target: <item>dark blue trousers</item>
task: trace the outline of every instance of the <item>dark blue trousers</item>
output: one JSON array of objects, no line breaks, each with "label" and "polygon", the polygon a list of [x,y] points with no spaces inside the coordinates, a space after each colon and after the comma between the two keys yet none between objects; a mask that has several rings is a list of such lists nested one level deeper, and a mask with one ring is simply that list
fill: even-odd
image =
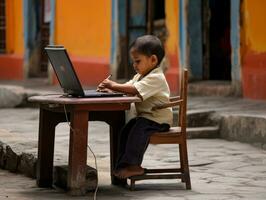
[{"label": "dark blue trousers", "polygon": [[119,151],[117,165],[116,164],[116,169],[120,169],[130,165],[136,165],[140,166],[143,160],[143,156],[147,148],[149,143],[149,139],[152,134],[159,131],[165,131],[169,129],[169,125],[167,124],[160,124],[151,120],[141,117],[137,117],[132,119],[125,125],[120,134]]}]

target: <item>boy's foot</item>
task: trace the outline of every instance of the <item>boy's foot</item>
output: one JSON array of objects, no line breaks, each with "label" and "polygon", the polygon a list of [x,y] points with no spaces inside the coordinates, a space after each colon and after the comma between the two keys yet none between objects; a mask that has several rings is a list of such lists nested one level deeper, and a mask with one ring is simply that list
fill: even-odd
[{"label": "boy's foot", "polygon": [[144,169],[140,166],[135,165],[133,166],[129,166],[119,170],[114,171],[114,176],[115,176],[121,179],[125,179],[131,177],[131,176],[142,175],[144,174]]}]

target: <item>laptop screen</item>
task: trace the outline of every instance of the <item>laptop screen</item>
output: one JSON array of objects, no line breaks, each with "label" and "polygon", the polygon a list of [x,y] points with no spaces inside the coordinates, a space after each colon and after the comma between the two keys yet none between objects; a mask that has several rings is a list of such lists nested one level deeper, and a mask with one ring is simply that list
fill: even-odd
[{"label": "laptop screen", "polygon": [[75,96],[84,96],[84,93],[82,87],[78,78],[75,72],[72,64],[65,48],[61,46],[57,47],[52,46],[50,47],[45,47],[45,52],[46,50],[49,59],[55,72],[59,82],[64,91],[64,93]]}]

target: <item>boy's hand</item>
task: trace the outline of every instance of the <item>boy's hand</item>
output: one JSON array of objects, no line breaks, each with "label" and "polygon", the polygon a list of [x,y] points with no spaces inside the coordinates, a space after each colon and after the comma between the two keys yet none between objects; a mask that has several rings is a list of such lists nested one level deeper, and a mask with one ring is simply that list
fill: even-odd
[{"label": "boy's hand", "polygon": [[103,83],[100,83],[99,87],[101,88],[105,88],[112,89],[112,87],[115,82],[110,80],[111,79],[106,79],[101,82]]},{"label": "boy's hand", "polygon": [[139,94],[134,85],[128,83],[120,84],[114,81],[108,79],[108,78],[104,80],[99,84],[99,85],[97,90],[100,91],[108,89],[112,91],[126,93],[124,94],[137,95]]},{"label": "boy's hand", "polygon": [[115,82],[110,80],[110,78],[109,80],[108,78],[104,80],[98,85],[97,90],[100,91],[107,91],[109,88],[109,91],[112,91],[112,87]]},{"label": "boy's hand", "polygon": [[113,93],[113,90],[107,88],[99,89],[99,86],[96,91],[100,92]]}]

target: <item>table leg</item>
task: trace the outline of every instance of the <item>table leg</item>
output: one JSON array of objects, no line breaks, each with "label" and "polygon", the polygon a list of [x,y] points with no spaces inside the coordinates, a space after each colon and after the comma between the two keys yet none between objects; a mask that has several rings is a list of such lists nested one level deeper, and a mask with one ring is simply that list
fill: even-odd
[{"label": "table leg", "polygon": [[51,187],[53,182],[53,162],[54,148],[55,128],[57,124],[61,121],[62,121],[62,115],[40,108],[39,127],[38,151],[38,156],[36,172],[37,170],[37,185],[40,187]]},{"label": "table leg", "polygon": [[85,193],[86,172],[87,156],[87,152],[88,124],[88,112],[86,111],[74,111],[70,113],[71,128],[70,132],[69,153],[69,158],[68,181],[68,190],[69,188],[71,194],[75,194],[79,195]]}]

